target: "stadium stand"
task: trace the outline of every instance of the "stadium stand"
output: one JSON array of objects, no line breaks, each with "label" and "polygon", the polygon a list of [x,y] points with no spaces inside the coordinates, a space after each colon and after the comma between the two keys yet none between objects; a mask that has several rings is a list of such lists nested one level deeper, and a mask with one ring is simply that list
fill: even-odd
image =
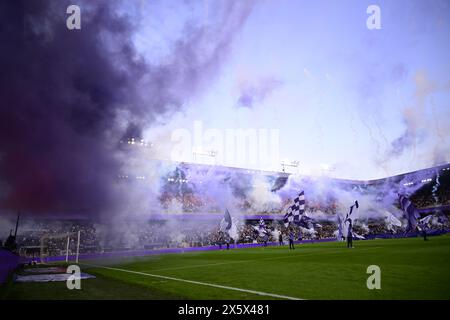
[{"label": "stadium stand", "polygon": [[[190,170],[206,172],[205,166],[183,164],[163,178],[164,182],[161,188],[160,200],[162,208],[175,198],[183,203],[182,208],[186,214],[182,216],[166,214],[157,219],[135,220],[130,219],[122,222],[120,226],[104,224],[98,221],[80,220],[66,220],[42,219],[25,221],[16,239],[18,247],[43,247],[49,256],[65,254],[66,237],[51,237],[55,235],[81,233],[80,253],[110,252],[117,250],[136,250],[166,248],[200,247],[222,244],[225,240],[225,235],[219,229],[219,223],[224,210],[211,195],[202,193],[203,189],[198,187],[201,181],[191,180]],[[448,165],[408,174],[371,181],[334,180],[344,190],[357,190],[362,194],[369,194],[382,198],[387,189],[379,187],[389,183],[400,188],[404,184],[417,184],[410,196],[411,201],[420,209],[431,208],[449,214],[449,209],[445,206],[450,204],[450,172]],[[289,197],[284,197],[278,207],[263,206],[256,210],[255,198],[249,195],[246,187],[255,172],[241,169],[220,169],[215,170],[215,176],[225,180],[232,186],[233,193],[240,199],[240,209],[247,214],[238,227],[237,243],[251,243],[263,241],[254,231],[262,215],[270,232],[268,241],[276,242],[279,231],[284,238],[288,238],[288,229],[282,224],[283,210],[289,202]],[[293,227],[296,239],[311,239],[318,240],[336,237],[337,225],[330,217],[334,216],[339,208],[336,194],[330,193],[318,199],[309,199],[306,203],[306,212],[320,212],[324,214],[324,219],[316,221],[320,224],[313,235],[298,227]],[[356,233],[370,237],[398,234],[406,231],[399,226],[388,226],[383,219],[369,219],[363,224],[354,223],[354,229]],[[287,181],[286,174],[269,172],[261,174],[269,183],[270,192],[281,190]],[[195,218],[205,205],[216,209],[209,212],[209,219],[199,220]],[[76,239],[72,238],[69,244],[69,251],[74,252],[76,248]],[[448,223],[432,227],[441,230],[450,229]],[[40,240],[47,236],[45,243]],[[436,181],[440,183],[436,189]]]}]

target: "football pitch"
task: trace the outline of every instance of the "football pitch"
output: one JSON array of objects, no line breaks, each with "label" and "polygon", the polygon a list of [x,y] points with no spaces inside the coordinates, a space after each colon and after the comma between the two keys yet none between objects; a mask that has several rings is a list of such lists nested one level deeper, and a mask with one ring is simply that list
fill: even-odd
[{"label": "football pitch", "polygon": [[[428,242],[420,238],[356,241],[354,249],[347,249],[342,242],[335,242],[297,245],[295,250],[289,250],[287,246],[278,247],[274,246],[265,247],[155,255],[132,259],[81,261],[80,266],[82,271],[96,276],[96,279],[81,280],[81,290],[68,290],[65,282],[35,283],[15,283],[11,280],[0,288],[0,298],[5,299],[236,299],[240,300],[253,299],[450,299],[450,235],[431,237]],[[369,276],[366,269],[371,265],[379,266],[381,271],[381,289],[368,290],[366,282]]]}]

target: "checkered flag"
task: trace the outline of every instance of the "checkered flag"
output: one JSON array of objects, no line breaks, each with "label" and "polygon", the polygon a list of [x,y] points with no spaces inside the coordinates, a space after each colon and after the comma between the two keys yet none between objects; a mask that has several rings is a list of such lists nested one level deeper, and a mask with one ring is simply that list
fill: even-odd
[{"label": "checkered flag", "polygon": [[294,203],[288,208],[284,217],[284,221],[285,227],[287,227],[293,222],[299,225],[301,217],[303,214],[305,210],[305,202],[304,191],[301,191],[298,196],[294,199]]},{"label": "checkered flag", "polygon": [[265,222],[262,218],[261,216],[259,223],[259,227],[260,229],[264,229],[266,228],[265,223]]}]

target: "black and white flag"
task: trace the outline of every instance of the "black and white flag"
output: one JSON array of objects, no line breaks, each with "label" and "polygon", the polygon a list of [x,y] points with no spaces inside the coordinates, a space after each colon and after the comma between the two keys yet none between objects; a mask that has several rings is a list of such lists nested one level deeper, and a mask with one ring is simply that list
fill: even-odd
[{"label": "black and white flag", "polygon": [[220,223],[220,231],[224,232],[227,231],[229,232],[230,228],[231,229],[233,222],[232,224],[232,219],[230,214],[227,208],[224,215],[224,217]]},{"label": "black and white flag", "polygon": [[345,221],[346,222],[350,219],[351,221],[350,217],[352,213],[354,208],[358,209],[359,208],[359,204],[357,200],[355,200],[355,203],[351,206],[350,207],[349,211],[346,216]]},{"label": "black and white flag", "polygon": [[270,232],[267,228],[265,222],[261,216],[260,222],[259,220],[259,225],[253,227],[255,232],[259,235],[257,236],[263,237],[267,236],[271,233]]},{"label": "black and white flag", "polygon": [[305,211],[305,200],[304,191],[301,191],[297,197],[294,200],[293,204],[288,208],[284,217],[284,223],[287,228],[292,222],[297,224],[300,223],[301,216],[302,216]]}]

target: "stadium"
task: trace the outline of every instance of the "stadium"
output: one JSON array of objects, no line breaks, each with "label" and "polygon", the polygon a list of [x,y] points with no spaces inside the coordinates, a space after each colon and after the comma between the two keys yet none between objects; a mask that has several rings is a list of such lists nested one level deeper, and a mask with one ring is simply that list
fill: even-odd
[{"label": "stadium", "polygon": [[[229,299],[371,299],[448,298],[448,284],[444,278],[434,276],[447,268],[450,197],[450,164],[372,181],[356,181],[291,175],[284,172],[275,173],[195,164],[178,163],[165,166],[176,169],[162,174],[161,193],[159,197],[160,207],[149,219],[125,218],[108,225],[101,221],[82,219],[57,219],[21,220],[16,243],[22,263],[39,266],[44,270],[55,264],[60,266],[77,260],[86,272],[95,275],[96,279],[86,280],[82,298],[91,299],[99,298],[202,299],[210,298]],[[365,281],[361,280],[359,291],[353,287],[355,279],[342,279],[343,285],[335,292],[317,290],[317,281],[330,281],[348,269],[360,269],[362,260],[369,264],[374,261],[389,273],[383,277],[383,293],[372,293],[365,288]],[[49,282],[7,284],[6,298],[35,298],[39,297],[48,298],[72,298],[62,285]],[[215,184],[227,184],[236,202],[231,211],[234,227],[229,230],[222,228],[224,214],[217,207],[221,200],[212,198],[206,191]],[[308,280],[296,289],[278,280],[270,284],[271,291],[250,283],[259,278],[270,279],[270,275],[290,270],[297,267]],[[358,199],[359,208],[351,215],[354,221],[353,230],[356,250],[349,254],[339,232],[339,216],[343,220],[353,202],[348,199]],[[286,211],[300,187],[305,191],[305,222],[287,227],[284,222]],[[397,193],[407,193],[418,214],[414,228],[408,226],[408,212],[402,210]],[[261,189],[258,198],[251,197],[255,180],[264,181],[270,198],[262,196]],[[409,272],[411,278],[410,285],[399,289],[396,274]],[[293,230],[297,250],[293,256],[286,250],[290,230]],[[232,272],[233,280],[215,282],[213,275]],[[428,252],[421,228],[425,229],[434,251]],[[331,266],[337,273],[329,272],[318,279],[317,268],[329,270]],[[175,282],[166,292],[166,280],[173,277]],[[143,183],[139,176],[126,184]],[[402,260],[418,259],[406,267]],[[327,186],[327,194],[320,190],[321,183]],[[121,295],[109,293],[112,288],[118,289]],[[201,182],[208,178],[208,187],[204,189]],[[122,292],[120,283],[126,283],[127,289]],[[417,284],[412,280],[419,276],[422,280]],[[365,270],[358,275],[364,279],[366,275]],[[176,206],[167,204],[174,201],[180,202]],[[147,282],[144,276],[155,277]],[[427,290],[421,289],[426,280]],[[436,262],[432,267],[428,264],[431,260]],[[191,280],[200,284],[189,284]]]},{"label": "stadium", "polygon": [[[171,312],[180,307],[179,300],[233,300],[231,307],[244,300],[247,314],[270,315],[257,300],[285,300],[450,300],[450,117],[449,38],[449,3],[386,1],[379,5],[354,0],[342,4],[326,1],[189,0],[185,1],[92,1],[20,0],[0,4],[1,73],[0,84],[0,300],[176,300]],[[190,314],[188,302],[178,313]]]}]

